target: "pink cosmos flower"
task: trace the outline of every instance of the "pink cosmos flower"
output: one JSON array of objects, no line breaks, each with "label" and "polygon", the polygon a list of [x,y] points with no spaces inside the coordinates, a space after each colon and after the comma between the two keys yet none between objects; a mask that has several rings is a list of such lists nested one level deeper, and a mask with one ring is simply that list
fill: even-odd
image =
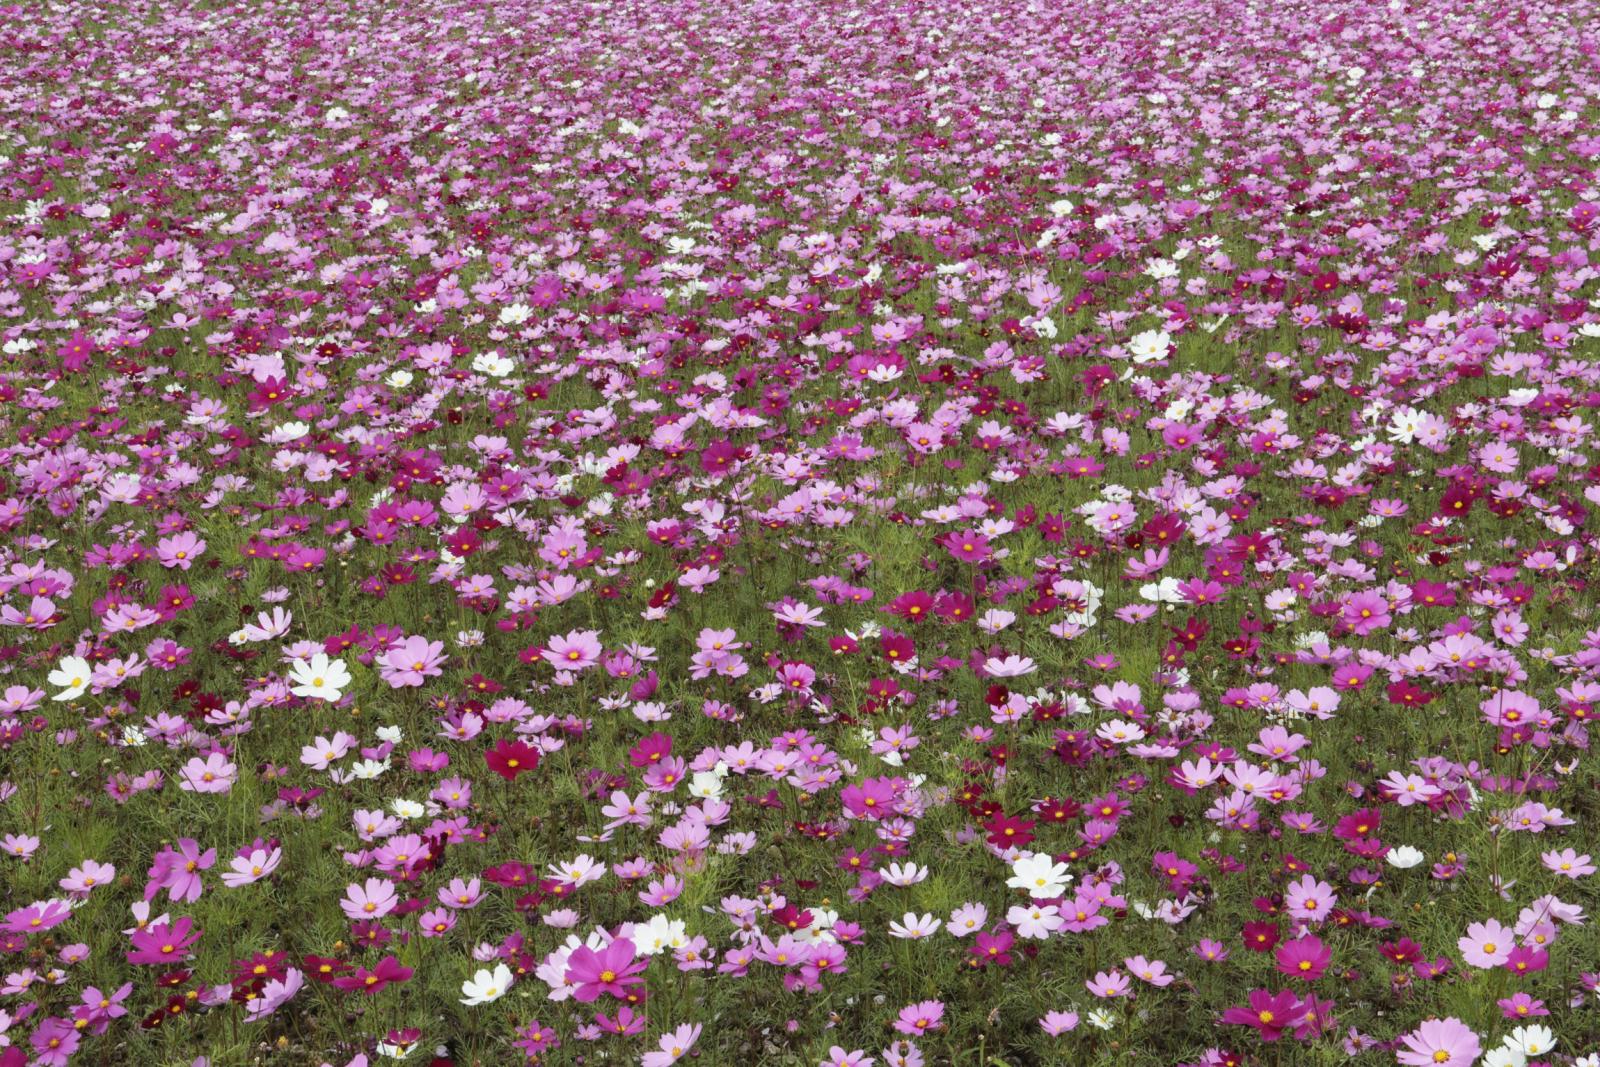
[{"label": "pink cosmos flower", "polygon": [[1041,1027],[1047,1035],[1055,1037],[1074,1030],[1080,1021],[1078,1013],[1070,1011],[1051,1011],[1039,1020]]},{"label": "pink cosmos flower", "polygon": [[214,848],[201,852],[197,841],[187,838],[179,838],[176,851],[169,847],[158,853],[148,873],[149,880],[144,891],[144,901],[152,900],[164,888],[172,901],[190,903],[199,899],[203,892],[201,873],[214,865],[217,853]]},{"label": "pink cosmos flower", "polygon": [[160,539],[157,543],[157,558],[163,567],[170,569],[176,568],[187,571],[206,550],[208,544],[192,531],[186,531],[170,537]]},{"label": "pink cosmos flower", "polygon": [[1175,981],[1175,976],[1167,972],[1167,965],[1161,960],[1150,961],[1141,955],[1124,959],[1124,965],[1134,977],[1158,988],[1170,985]]},{"label": "pink cosmos flower", "polygon": [[424,637],[413,635],[389,650],[381,659],[380,676],[393,688],[415,687],[423,685],[427,678],[440,676],[445,659],[443,642],[431,641]]},{"label": "pink cosmos flower", "polygon": [[1578,854],[1575,849],[1568,848],[1560,851],[1549,851],[1541,854],[1541,860],[1546,869],[1556,874],[1572,879],[1584,877],[1596,873],[1596,868],[1589,854]]},{"label": "pink cosmos flower", "polygon": [[602,650],[598,631],[587,630],[583,631],[572,631],[565,635],[551,637],[542,653],[543,659],[559,672],[577,672],[593,667],[598,663]]},{"label": "pink cosmos flower", "polygon": [[1115,998],[1130,995],[1132,983],[1129,977],[1117,970],[1098,972],[1090,979],[1085,982],[1085,986],[1092,995],[1102,998]]},{"label": "pink cosmos flower", "polygon": [[1501,966],[1508,960],[1517,940],[1514,931],[1491,918],[1484,922],[1469,924],[1465,935],[1458,939],[1458,946],[1465,962],[1472,966],[1485,969]]},{"label": "pink cosmos flower", "polygon": [[37,836],[25,834],[11,834],[7,833],[0,841],[0,850],[9,855],[25,861],[31,858],[40,846],[41,840]]},{"label": "pink cosmos flower", "polygon": [[934,1000],[916,1002],[901,1009],[893,1025],[895,1030],[904,1034],[915,1036],[930,1032],[938,1028],[944,1015],[945,1007],[942,1002]]},{"label": "pink cosmos flower", "polygon": [[1396,1060],[1407,1067],[1471,1067],[1481,1053],[1481,1045],[1477,1034],[1457,1018],[1425,1020],[1414,1030],[1401,1036],[1400,1041],[1406,1048],[1396,1051]]},{"label": "pink cosmos flower", "polygon": [[71,917],[72,911],[67,901],[50,900],[35,903],[23,908],[14,910],[6,915],[3,928],[6,932],[27,935],[38,933],[54,928]]},{"label": "pink cosmos flower", "polygon": [[79,1047],[81,1037],[70,1018],[51,1017],[43,1020],[34,1031],[29,1041],[34,1051],[32,1063],[36,1067],[65,1067]]},{"label": "pink cosmos flower", "polygon": [[466,880],[455,878],[448,885],[438,889],[437,900],[446,907],[455,910],[468,910],[477,906],[483,899],[481,883],[477,877]]},{"label": "pink cosmos flower", "polygon": [[658,1042],[658,1050],[645,1053],[641,1059],[641,1067],[669,1067],[687,1054],[696,1042],[701,1032],[701,1024],[682,1024],[670,1033],[663,1035]]},{"label": "pink cosmos flower", "polygon": [[1285,906],[1288,913],[1295,918],[1311,922],[1320,922],[1332,911],[1338,900],[1332,886],[1308,874],[1287,886],[1285,892]]}]

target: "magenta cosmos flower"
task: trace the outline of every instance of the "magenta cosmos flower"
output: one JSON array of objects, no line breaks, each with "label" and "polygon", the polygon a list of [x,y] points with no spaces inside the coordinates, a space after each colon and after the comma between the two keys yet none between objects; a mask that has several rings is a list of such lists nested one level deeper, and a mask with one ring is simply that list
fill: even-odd
[{"label": "magenta cosmos flower", "polygon": [[1222,1015],[1222,1023],[1247,1025],[1256,1030],[1264,1042],[1272,1042],[1281,1037],[1284,1030],[1299,1024],[1310,1010],[1310,1003],[1302,1003],[1292,992],[1287,990],[1274,994],[1264,989],[1256,989],[1248,995],[1248,1007],[1237,1006],[1228,1008]]},{"label": "magenta cosmos flower", "polygon": [[137,965],[166,965],[176,963],[188,957],[190,948],[201,937],[201,931],[194,929],[193,920],[185,916],[179,918],[170,924],[166,923],[153,924],[145,929],[136,930],[129,935],[132,949],[125,954],[128,962]]},{"label": "magenta cosmos flower", "polygon": [[648,961],[636,958],[636,946],[629,938],[618,938],[598,951],[584,945],[574,950],[568,958],[564,978],[565,982],[573,987],[573,998],[583,1002],[592,1002],[604,993],[620,999],[628,996],[628,987],[641,985]]}]

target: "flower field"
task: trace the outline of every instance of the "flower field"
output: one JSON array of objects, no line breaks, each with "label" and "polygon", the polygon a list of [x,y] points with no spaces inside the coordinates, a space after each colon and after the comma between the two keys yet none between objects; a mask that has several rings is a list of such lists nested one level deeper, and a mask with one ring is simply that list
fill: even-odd
[{"label": "flower field", "polygon": [[673,0],[259,0],[253,3],[58,0],[0,8],[0,1067],[376,1067],[381,1064],[852,1067],[1600,1066],[1600,787],[1590,733],[1600,709],[1600,8],[1551,0],[1129,0]]}]

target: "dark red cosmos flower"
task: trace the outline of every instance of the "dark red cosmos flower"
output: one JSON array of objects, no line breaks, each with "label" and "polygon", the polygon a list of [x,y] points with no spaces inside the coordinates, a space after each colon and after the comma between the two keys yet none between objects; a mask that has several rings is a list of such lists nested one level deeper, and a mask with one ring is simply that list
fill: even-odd
[{"label": "dark red cosmos flower", "polygon": [[880,637],[880,649],[884,657],[892,661],[907,662],[915,655],[915,646],[913,641],[907,636],[888,629]]},{"label": "dark red cosmos flower", "polygon": [[325,983],[331,983],[343,972],[348,971],[352,965],[344,961],[333,958],[327,958],[310,955],[303,957],[302,968],[305,974],[317,981]]},{"label": "dark red cosmos flower", "polygon": [[1035,838],[1031,831],[1035,824],[1033,820],[1025,820],[1014,816],[998,815],[984,824],[984,828],[987,832],[987,842],[1000,847],[1014,846],[1019,848],[1027,845]]},{"label": "dark red cosmos flower", "polygon": [[1280,927],[1274,923],[1257,921],[1245,923],[1242,930],[1242,939],[1247,949],[1256,952],[1268,952],[1275,946],[1280,937]]},{"label": "dark red cosmos flower", "polygon": [[260,411],[265,410],[285,401],[292,395],[285,378],[273,377],[260,381],[255,389],[248,395],[247,402],[250,411]]},{"label": "dark red cosmos flower", "polygon": [[540,758],[539,751],[520,741],[510,741],[502,739],[485,756],[486,763],[492,771],[509,781],[514,780],[521,773],[533,770],[538,766]]}]

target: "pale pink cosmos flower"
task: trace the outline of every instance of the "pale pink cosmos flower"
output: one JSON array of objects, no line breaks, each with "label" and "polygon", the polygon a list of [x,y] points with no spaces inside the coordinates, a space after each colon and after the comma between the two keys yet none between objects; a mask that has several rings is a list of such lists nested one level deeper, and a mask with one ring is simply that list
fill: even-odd
[{"label": "pale pink cosmos flower", "polygon": [[115,878],[116,870],[113,865],[89,859],[69,871],[67,876],[61,879],[58,884],[64,890],[76,896],[85,896],[94,889],[110,882]]},{"label": "pale pink cosmos flower", "polygon": [[641,1059],[641,1067],[669,1067],[687,1055],[697,1041],[702,1029],[701,1024],[683,1024],[661,1037],[658,1043],[658,1049],[644,1054]]},{"label": "pale pink cosmos flower", "polygon": [[281,849],[275,848],[268,850],[258,848],[243,856],[235,856],[230,863],[231,871],[221,875],[221,880],[228,888],[237,888],[251,884],[269,876],[277,869],[282,857]]},{"label": "pale pink cosmos flower", "polygon": [[231,790],[237,771],[237,766],[220,753],[212,753],[203,759],[193,757],[179,770],[179,787],[184,791],[225,794]]},{"label": "pale pink cosmos flower", "polygon": [[393,884],[385,879],[373,877],[366,880],[364,884],[351,883],[347,888],[346,894],[339,906],[352,921],[373,920],[379,919],[392,912],[399,902]]}]

